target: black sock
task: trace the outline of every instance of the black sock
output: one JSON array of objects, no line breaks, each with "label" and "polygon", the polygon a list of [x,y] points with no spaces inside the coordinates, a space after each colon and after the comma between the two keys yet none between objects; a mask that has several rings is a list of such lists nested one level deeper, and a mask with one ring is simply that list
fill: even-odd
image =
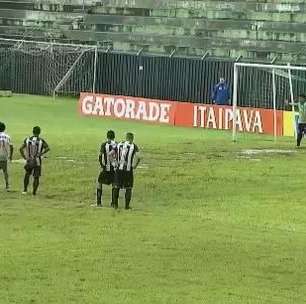
[{"label": "black sock", "polygon": [[102,205],[102,189],[97,189],[97,205]]},{"label": "black sock", "polygon": [[111,207],[114,207],[114,202],[115,188],[112,188],[112,192],[111,203]]},{"label": "black sock", "polygon": [[9,187],[9,182],[8,173],[6,172],[4,172],[4,174],[6,189],[10,188]]},{"label": "black sock", "polygon": [[303,135],[303,133],[299,133],[297,137],[297,146],[301,146],[300,145]]},{"label": "black sock", "polygon": [[25,174],[24,181],[24,192],[27,192],[27,190],[29,183],[30,175],[29,174]]},{"label": "black sock", "polygon": [[33,195],[36,195],[39,184],[39,178],[34,178],[33,187]]},{"label": "black sock", "polygon": [[116,210],[118,207],[119,193],[120,189],[118,188],[114,188],[113,193],[113,205]]},{"label": "black sock", "polygon": [[129,207],[131,201],[132,195],[132,189],[126,189],[125,198],[125,208],[128,209],[129,209],[130,205]]}]

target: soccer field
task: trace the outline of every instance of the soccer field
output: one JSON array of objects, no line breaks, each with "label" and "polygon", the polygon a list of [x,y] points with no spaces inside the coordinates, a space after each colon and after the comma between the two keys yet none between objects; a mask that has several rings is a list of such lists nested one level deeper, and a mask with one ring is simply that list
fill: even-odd
[{"label": "soccer field", "polygon": [[[216,304],[223,303],[305,303],[306,295],[306,197],[305,193],[306,175],[306,149],[296,150],[294,140],[290,138],[280,138],[276,144],[271,137],[255,135],[240,135],[238,143],[232,143],[230,132],[210,131],[199,129],[176,128],[123,121],[82,117],[77,114],[76,99],[58,99],[54,102],[48,97],[18,95],[11,98],[0,98],[0,121],[4,121],[15,146],[15,160],[10,167],[12,193],[5,193],[2,175],[0,181],[0,303],[59,303],[151,304],[194,303]],[[122,197],[119,211],[108,208],[93,208],[98,167],[97,157],[100,143],[104,140],[106,131],[111,128],[117,132],[117,140],[123,139],[126,131],[136,132],[135,142],[141,147],[142,162],[136,174],[132,211],[124,211]],[[19,161],[19,147],[34,125],[41,125],[43,138],[48,141],[51,151],[44,161],[41,185],[37,197],[21,195],[23,179],[23,166]],[[110,192],[108,187],[104,204],[110,206]]]}]

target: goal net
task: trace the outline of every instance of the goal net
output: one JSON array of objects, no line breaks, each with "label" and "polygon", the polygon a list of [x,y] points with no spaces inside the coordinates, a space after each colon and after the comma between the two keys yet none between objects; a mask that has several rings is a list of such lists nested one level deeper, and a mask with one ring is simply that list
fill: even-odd
[{"label": "goal net", "polygon": [[239,132],[239,127],[237,126],[238,112],[237,108],[241,107],[262,108],[271,110],[273,114],[271,117],[271,124],[273,124],[273,133],[275,140],[279,133],[280,123],[278,117],[278,110],[286,110],[292,112],[291,119],[292,127],[296,132],[296,119],[297,115],[292,104],[299,95],[306,94],[306,67],[298,66],[265,64],[247,63],[235,63],[234,68],[233,106],[233,140],[236,140]]},{"label": "goal net", "polygon": [[90,91],[95,90],[96,66],[98,52],[98,48],[94,46],[55,43],[6,39],[0,38],[0,90],[10,90],[22,93],[32,93],[46,95],[69,94],[77,94],[82,91]]}]

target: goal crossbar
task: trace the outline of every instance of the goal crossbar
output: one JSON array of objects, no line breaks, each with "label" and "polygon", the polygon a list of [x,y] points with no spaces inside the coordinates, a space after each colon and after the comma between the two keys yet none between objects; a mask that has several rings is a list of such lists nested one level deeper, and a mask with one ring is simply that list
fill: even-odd
[{"label": "goal crossbar", "polygon": [[291,70],[291,71],[294,70],[306,71],[306,67],[298,66],[293,66],[289,63],[286,65],[279,65],[267,64],[249,63],[238,62],[234,63],[234,68],[237,67],[252,67],[263,68],[272,69]]},{"label": "goal crossbar", "polygon": [[0,38],[0,42],[8,42],[26,44],[46,45],[49,46],[53,45],[53,46],[72,47],[77,48],[75,47],[91,49],[96,49],[97,47],[96,45],[78,44],[64,43],[41,41],[24,40],[18,39]]}]

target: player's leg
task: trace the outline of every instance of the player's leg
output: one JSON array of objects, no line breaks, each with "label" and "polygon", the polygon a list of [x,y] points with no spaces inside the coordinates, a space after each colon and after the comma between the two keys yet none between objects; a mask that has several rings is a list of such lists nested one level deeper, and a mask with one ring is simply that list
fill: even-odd
[{"label": "player's leg", "polygon": [[24,188],[23,193],[26,194],[27,192],[28,187],[30,179],[30,178],[32,171],[31,169],[27,169],[25,168],[24,184]]},{"label": "player's leg", "polygon": [[109,178],[109,185],[113,186],[112,187],[111,194],[111,201],[110,206],[113,207],[114,207],[114,190],[115,192],[114,187],[115,176],[115,172],[113,169],[110,173]]},{"label": "player's leg", "polygon": [[36,166],[34,169],[33,176],[34,180],[33,181],[33,195],[36,195],[37,193],[38,188],[40,183],[41,169],[41,167],[40,166]]},{"label": "player's leg", "polygon": [[297,144],[298,148],[300,146],[303,135],[303,126],[302,124],[298,124],[298,129],[297,140]]},{"label": "player's leg", "polygon": [[125,197],[125,209],[130,209],[130,204],[132,196],[132,188],[126,188]]},{"label": "player's leg", "polygon": [[118,209],[119,197],[120,188],[119,187],[115,187],[113,193],[113,207],[116,209]]},{"label": "player's leg", "polygon": [[8,168],[6,167],[7,168],[3,170],[5,182],[5,186],[7,191],[9,190],[9,179]]},{"label": "player's leg", "polygon": [[126,190],[125,195],[125,209],[131,209],[130,206],[130,204],[132,196],[132,190],[134,182],[134,179],[133,172],[125,172],[124,182],[124,186]]},{"label": "player's leg", "polygon": [[113,185],[112,188],[112,194],[111,207],[114,207],[114,203],[115,189]]},{"label": "player's leg", "polygon": [[36,195],[37,193],[37,192],[39,185],[39,177],[34,177],[33,182],[33,195]]},{"label": "player's leg", "polygon": [[0,172],[2,169],[3,173],[5,182],[5,186],[6,190],[9,190],[9,177],[8,172],[7,161],[1,161],[0,164]]},{"label": "player's leg", "polygon": [[103,187],[102,183],[99,183],[98,181],[97,185],[96,200],[97,206],[100,207],[102,206],[102,199]]},{"label": "player's leg", "polygon": [[98,207],[102,206],[102,184],[103,176],[103,172],[100,172],[97,183],[96,200],[97,205]]},{"label": "player's leg", "polygon": [[102,199],[103,189],[103,185],[112,185],[113,183],[113,172],[109,171],[103,170],[100,174],[98,178],[97,187],[97,206],[102,206]]},{"label": "player's leg", "polygon": [[120,189],[122,186],[122,172],[121,170],[117,170],[114,175],[114,180],[112,192],[112,199],[113,207],[116,209],[118,209],[119,201],[119,197]]}]

